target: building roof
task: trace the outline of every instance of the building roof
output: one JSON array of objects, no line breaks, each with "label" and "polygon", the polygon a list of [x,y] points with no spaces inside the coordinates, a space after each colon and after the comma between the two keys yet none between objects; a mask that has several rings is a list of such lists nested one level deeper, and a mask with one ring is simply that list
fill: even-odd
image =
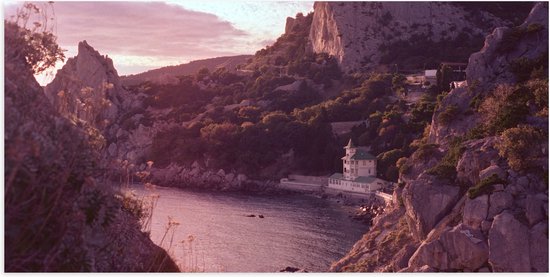
[{"label": "building roof", "polygon": [[348,146],[343,147],[346,149],[347,148],[355,148],[355,146],[351,138],[350,139],[347,145]]},{"label": "building roof", "polygon": [[376,160],[376,158],[365,150],[363,149],[357,149],[355,153],[350,159],[355,160]]},{"label": "building roof", "polygon": [[332,174],[329,178],[336,179],[343,179],[343,174],[341,173],[336,173]]}]

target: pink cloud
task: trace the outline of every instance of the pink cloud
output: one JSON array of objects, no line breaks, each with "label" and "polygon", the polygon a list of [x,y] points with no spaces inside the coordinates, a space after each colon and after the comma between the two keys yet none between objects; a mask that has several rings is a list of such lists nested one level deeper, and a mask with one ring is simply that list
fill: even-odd
[{"label": "pink cloud", "polygon": [[[241,41],[250,35],[234,27],[231,23],[224,21],[212,14],[187,10],[177,5],[173,5],[160,2],[55,2],[54,9],[56,14],[58,43],[64,48],[70,48],[76,46],[79,41],[85,40],[103,54],[137,56],[182,58],[186,60],[200,58],[254,52],[240,49]],[[7,16],[16,9],[12,6],[7,6],[6,11]]]}]

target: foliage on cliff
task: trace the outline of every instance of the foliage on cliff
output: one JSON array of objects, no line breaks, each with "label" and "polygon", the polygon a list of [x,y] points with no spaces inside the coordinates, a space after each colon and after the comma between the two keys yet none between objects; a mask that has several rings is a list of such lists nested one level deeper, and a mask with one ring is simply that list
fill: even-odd
[{"label": "foliage on cliff", "polygon": [[107,185],[100,182],[102,174],[97,163],[98,152],[88,145],[89,135],[58,115],[48,102],[42,89],[33,77],[33,71],[39,71],[52,64],[62,56],[54,36],[49,33],[36,34],[31,30],[26,30],[11,22],[5,22],[5,114],[6,118],[5,135],[5,268],[6,272],[61,271],[176,271],[179,269],[165,251],[153,244],[147,235],[141,232],[138,219],[123,210],[121,202],[114,197],[114,193]]}]

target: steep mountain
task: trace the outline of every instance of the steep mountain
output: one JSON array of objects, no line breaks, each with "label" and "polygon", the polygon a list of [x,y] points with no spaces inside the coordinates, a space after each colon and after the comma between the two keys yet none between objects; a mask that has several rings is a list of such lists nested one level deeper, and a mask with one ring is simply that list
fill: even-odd
[{"label": "steep mountain", "polygon": [[537,3],[523,24],[515,27],[496,28],[486,39],[484,48],[470,57],[467,71],[468,87],[453,89],[441,97],[433,114],[431,126],[422,138],[410,145],[416,149],[408,158],[398,161],[400,182],[394,193],[393,205],[385,215],[376,219],[373,227],[353,248],[348,255],[331,267],[335,271],[355,271],[426,272],[443,271],[484,272],[548,272],[548,23],[548,3]]},{"label": "steep mountain", "polygon": [[[98,164],[98,150],[89,144],[91,134],[86,132],[59,114],[46,97],[43,90],[33,77],[33,72],[25,54],[29,51],[42,51],[43,41],[33,43],[31,48],[25,48],[28,37],[14,23],[6,22],[5,27],[5,114],[5,229],[5,254],[4,263],[6,272],[62,271],[67,272],[92,271],[104,272],[159,271],[178,271],[178,267],[162,248],[155,245],[141,229],[139,219],[128,203],[129,199],[115,193],[102,177],[102,168]],[[73,59],[69,66],[77,66],[83,75],[95,80],[110,80],[107,75],[99,76],[89,69],[97,69],[93,64],[82,69],[81,65],[91,61]]]},{"label": "steep mountain", "polygon": [[[433,66],[442,61],[464,62],[472,52],[482,46],[483,36],[495,27],[512,25],[517,16],[525,18],[532,4],[528,3],[521,4],[513,3],[506,8],[507,3],[497,3],[475,9],[466,4],[445,2],[316,2],[314,6],[314,14],[309,35],[309,50],[318,53],[327,53],[336,57],[343,71],[373,69],[382,64],[389,65],[394,71],[396,66],[402,69],[421,69],[427,66]],[[513,15],[499,11],[501,7],[507,11],[514,9]]]},{"label": "steep mountain", "polygon": [[192,75],[202,68],[206,68],[210,71],[214,71],[219,68],[224,67],[230,72],[235,72],[237,66],[245,64],[252,55],[239,55],[237,56],[228,56],[192,61],[188,63],[172,66],[168,66],[147,71],[142,73],[123,76],[121,78],[122,84],[126,86],[136,85],[148,81],[156,83],[173,83],[178,81],[177,76]]}]

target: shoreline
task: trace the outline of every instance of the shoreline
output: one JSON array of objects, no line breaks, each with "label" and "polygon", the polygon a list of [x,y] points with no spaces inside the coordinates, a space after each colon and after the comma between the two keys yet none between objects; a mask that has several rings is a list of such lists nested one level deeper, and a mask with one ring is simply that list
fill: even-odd
[{"label": "shoreline", "polygon": [[[176,185],[153,185],[156,187],[180,189],[184,191],[202,193],[210,193],[246,196],[266,197],[267,196],[274,197],[297,196],[309,197],[326,201],[329,203],[336,204],[344,213],[349,218],[353,220],[359,221],[366,225],[371,225],[370,221],[374,218],[371,214],[360,210],[362,207],[367,206],[384,207],[378,201],[370,199],[351,195],[347,195],[345,192],[336,194],[313,192],[297,191],[280,188],[275,185],[261,185],[257,184],[262,181],[256,181],[252,182],[248,181],[245,189],[241,188],[231,187],[228,189],[217,189],[213,187],[184,186]],[[143,183],[137,182],[132,185],[144,185]],[[271,181],[263,181],[265,184]]]}]

